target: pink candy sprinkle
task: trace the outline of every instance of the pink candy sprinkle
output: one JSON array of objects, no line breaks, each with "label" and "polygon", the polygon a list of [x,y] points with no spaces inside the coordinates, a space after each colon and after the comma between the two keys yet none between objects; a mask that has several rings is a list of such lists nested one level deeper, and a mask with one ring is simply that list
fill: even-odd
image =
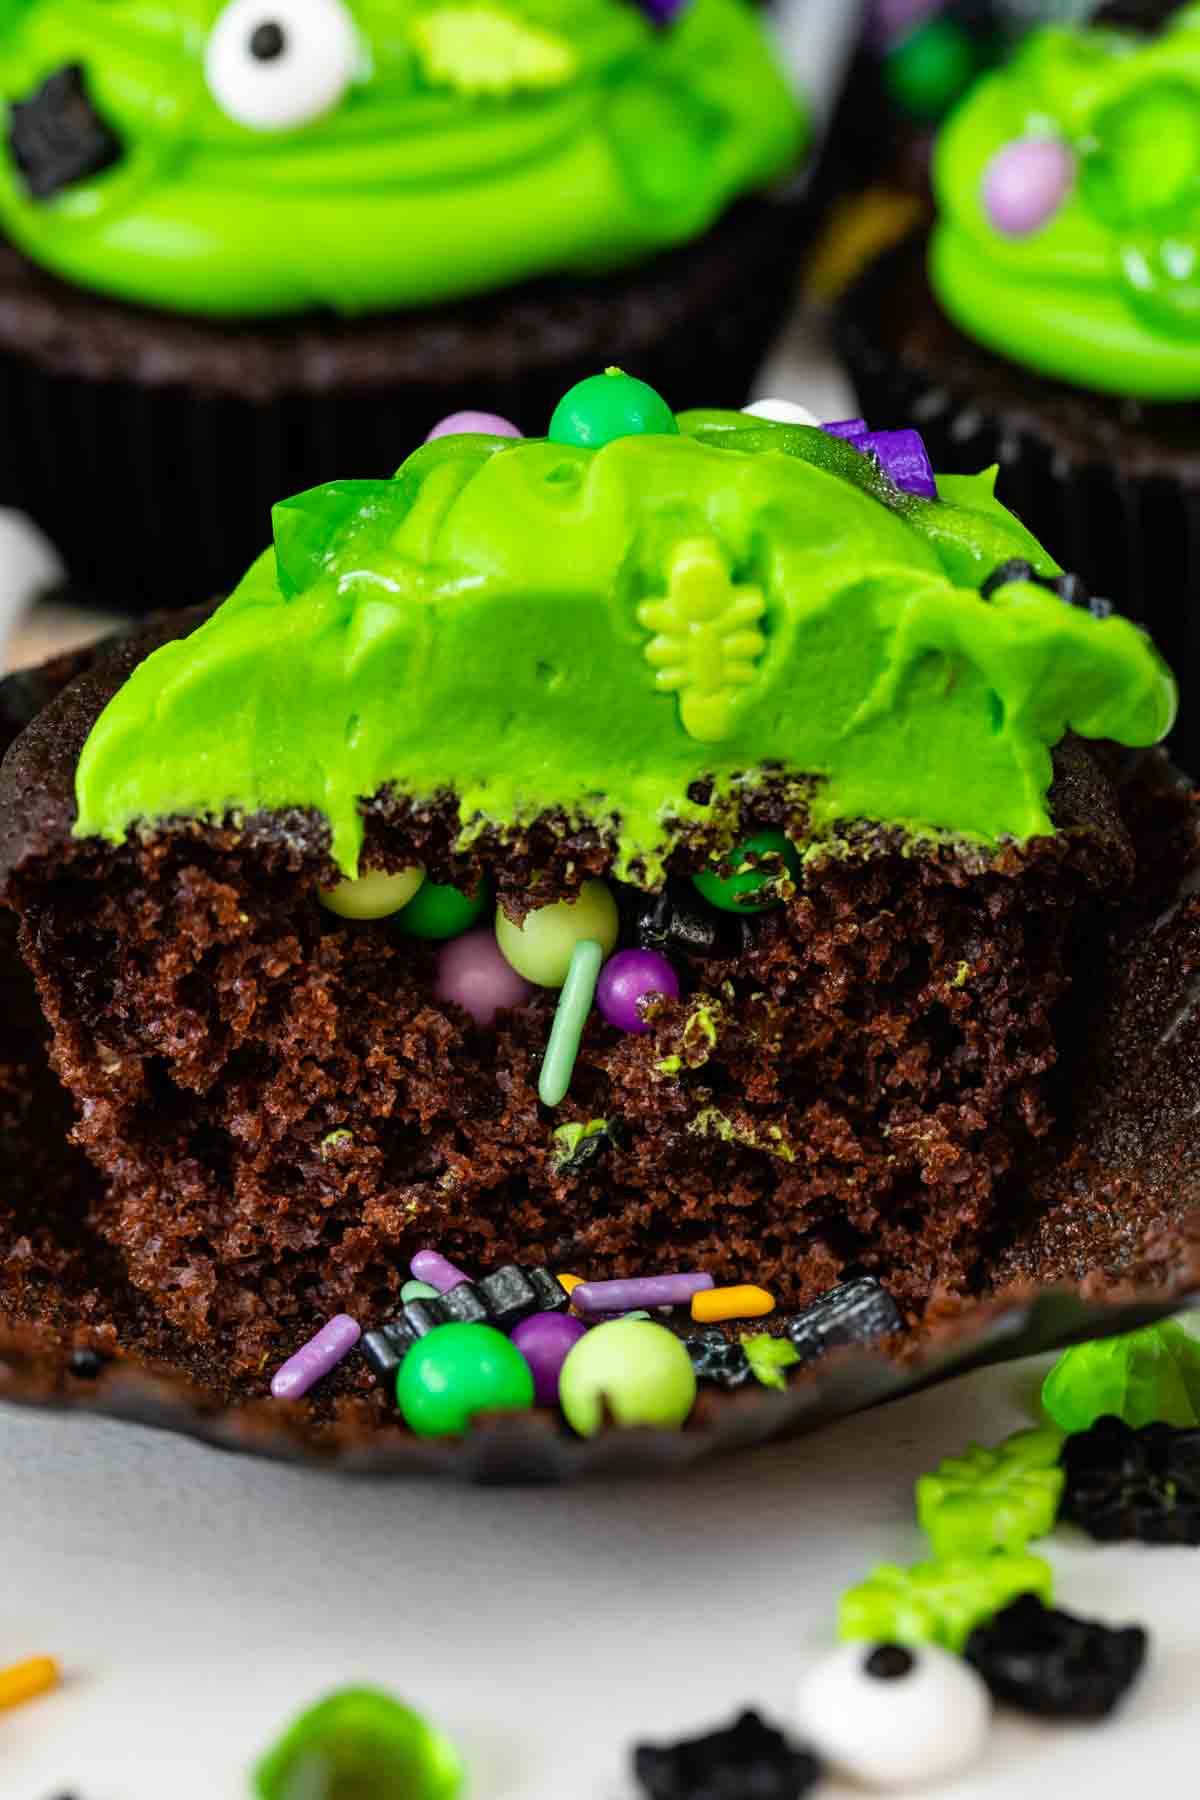
[{"label": "pink candy sprinkle", "polygon": [[571,1302],[573,1309],[588,1315],[687,1304],[696,1293],[714,1288],[713,1276],[701,1273],[678,1274],[582,1283],[572,1289]]},{"label": "pink candy sprinkle", "polygon": [[459,1004],[481,1026],[490,1025],[497,1011],[522,1005],[535,990],[507,962],[499,949],[493,928],[486,925],[446,942],[439,948],[434,989],[435,997]]},{"label": "pink candy sprinkle", "polygon": [[358,1323],[347,1314],[332,1317],[309,1342],[304,1345],[277,1370],[271,1381],[270,1390],[274,1397],[282,1399],[299,1398],[338,1364],[359,1341],[361,1329]]},{"label": "pink candy sprinkle", "polygon": [[426,1282],[437,1289],[439,1293],[444,1293],[468,1279],[467,1275],[434,1249],[424,1249],[414,1254],[410,1262],[410,1272],[415,1279]]},{"label": "pink candy sprinkle", "polygon": [[458,434],[473,433],[508,437],[516,439],[522,438],[523,434],[515,424],[499,415],[482,411],[464,410],[450,414],[436,424],[429,433],[425,441],[430,442],[445,436]]},{"label": "pink candy sprinkle", "polygon": [[1075,178],[1075,159],[1070,147],[1058,140],[1049,138],[1026,138],[1007,143],[990,161],[983,177],[982,199],[985,212],[994,228],[1005,237],[1021,238],[1032,234],[1052,218],[1069,194]]}]

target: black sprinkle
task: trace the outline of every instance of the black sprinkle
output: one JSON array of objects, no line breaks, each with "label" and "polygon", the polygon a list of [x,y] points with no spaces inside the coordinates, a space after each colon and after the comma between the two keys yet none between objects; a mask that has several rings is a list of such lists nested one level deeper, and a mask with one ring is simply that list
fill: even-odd
[{"label": "black sprinkle", "polygon": [[569,1295],[554,1275],[547,1269],[540,1267],[526,1269],[525,1273],[537,1296],[537,1311],[542,1312],[557,1312],[567,1310],[570,1304]]},{"label": "black sprinkle", "polygon": [[730,1341],[720,1329],[714,1326],[683,1339],[698,1381],[710,1383],[724,1390],[732,1390],[743,1386],[752,1376],[751,1365],[741,1344]]},{"label": "black sprinkle", "polygon": [[628,919],[628,932],[640,946],[663,953],[707,958],[718,957],[731,958],[741,954],[753,936],[751,921],[709,907],[690,882],[674,882],[658,895],[633,894]]},{"label": "black sprinkle", "polygon": [[1000,588],[1015,582],[1030,582],[1052,592],[1070,606],[1089,611],[1093,617],[1102,619],[1112,616],[1116,609],[1111,601],[1092,595],[1082,576],[1069,572],[1053,577],[1039,575],[1028,561],[1014,558],[1000,565],[989,575],[980,588],[981,597],[989,601]]},{"label": "black sprinkle", "polygon": [[[551,1152],[554,1172],[560,1178],[575,1179],[590,1166],[599,1162],[613,1146],[619,1144],[621,1135],[620,1121],[608,1120],[601,1123],[598,1129],[581,1136],[571,1151],[565,1154]],[[561,1252],[563,1260],[569,1262],[574,1254],[573,1246],[564,1245]]]},{"label": "black sprinkle", "polygon": [[811,1363],[835,1348],[850,1346],[867,1347],[902,1328],[902,1319],[895,1302],[874,1276],[864,1275],[836,1286],[794,1316],[786,1325],[786,1334],[800,1355],[802,1363]]},{"label": "black sprinkle", "polygon": [[435,1299],[416,1299],[405,1304],[402,1311],[402,1319],[412,1332],[414,1339],[423,1337],[442,1324],[449,1322],[449,1316],[440,1297]]},{"label": "black sprinkle", "polygon": [[71,1375],[81,1380],[93,1380],[98,1377],[107,1359],[95,1349],[86,1347],[77,1347],[71,1351],[68,1361],[68,1368]]},{"label": "black sprinkle", "polygon": [[61,68],[46,78],[26,100],[13,102],[9,109],[8,142],[13,161],[31,198],[42,201],[116,163],[122,156],[121,140],[95,110],[88,95],[83,67],[77,64]]},{"label": "black sprinkle", "polygon": [[1164,28],[1186,0],[1108,0],[1092,15],[1091,24],[1152,34]]},{"label": "black sprinkle", "polygon": [[701,806],[707,806],[712,802],[713,784],[710,779],[693,781],[686,789],[687,798],[694,804]]},{"label": "black sprinkle", "polygon": [[446,1321],[456,1323],[491,1323],[489,1311],[476,1285],[468,1280],[464,1280],[440,1296],[438,1304],[444,1312]]},{"label": "black sprinkle", "polygon": [[980,592],[983,599],[990,600],[1000,588],[1018,582],[1036,581],[1037,578],[1032,564],[1026,560],[1014,558],[1008,560],[994,569],[981,585]]},{"label": "black sprinkle", "polygon": [[880,1644],[866,1658],[863,1666],[866,1673],[876,1679],[893,1680],[905,1677],[911,1673],[915,1665],[915,1657],[909,1649],[895,1644]]},{"label": "black sprinkle", "polygon": [[1026,1593],[969,1634],[964,1656],[976,1668],[997,1700],[1041,1717],[1101,1718],[1111,1713],[1137,1677],[1144,1664],[1148,1639],[1141,1627],[1114,1628],[1045,1607],[1035,1595]]},{"label": "black sprinkle", "polygon": [[391,1395],[394,1390],[395,1377],[407,1352],[417,1340],[412,1328],[402,1319],[364,1333],[360,1345],[362,1352],[378,1383]]},{"label": "black sprinkle", "polygon": [[480,1279],[476,1285],[492,1322],[501,1330],[507,1331],[539,1309],[539,1294],[524,1271],[514,1264],[508,1265]]},{"label": "black sprinkle", "polygon": [[730,1726],[699,1738],[665,1746],[640,1745],[633,1751],[634,1776],[649,1800],[799,1800],[819,1779],[822,1767],[810,1750],[792,1747],[781,1733],[766,1724],[755,1712],[746,1711]]},{"label": "black sprinkle", "polygon": [[1135,1430],[1116,1417],[1105,1416],[1086,1431],[1067,1437],[1059,1458],[1066,1477],[1060,1516],[1077,1524],[1099,1541],[1135,1540],[1156,1544],[1200,1544],[1200,1428],[1179,1429],[1158,1423]]}]

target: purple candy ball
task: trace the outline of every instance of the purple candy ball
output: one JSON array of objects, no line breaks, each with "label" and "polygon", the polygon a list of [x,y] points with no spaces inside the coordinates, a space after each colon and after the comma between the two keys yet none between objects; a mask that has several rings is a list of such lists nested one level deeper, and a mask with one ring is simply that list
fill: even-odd
[{"label": "purple candy ball", "polygon": [[437,998],[453,1002],[464,1008],[479,1025],[490,1024],[498,1010],[522,1005],[534,991],[533,986],[517,974],[501,953],[491,926],[479,928],[442,944],[438,952],[434,993]]},{"label": "purple candy ball", "polygon": [[524,435],[515,424],[499,415],[483,411],[464,410],[450,414],[437,423],[427,435],[427,443],[448,435],[471,433],[502,436],[519,439]]},{"label": "purple candy ball", "polygon": [[534,1377],[535,1400],[538,1405],[557,1406],[559,1397],[559,1380],[561,1369],[568,1353],[588,1329],[583,1322],[565,1313],[538,1313],[522,1321],[511,1333],[511,1340],[529,1365]]},{"label": "purple candy ball", "polygon": [[985,212],[993,227],[1004,236],[1018,238],[1028,236],[1044,225],[1058,211],[1072,188],[1075,175],[1075,158],[1070,148],[1060,141],[1048,138],[1029,138],[1016,140],[1003,147],[990,161],[983,177],[982,199]]},{"label": "purple candy ball", "polygon": [[602,968],[596,988],[596,1003],[604,1018],[617,1029],[630,1033],[646,1033],[651,1027],[642,1016],[638,1002],[654,993],[674,1000],[679,995],[679,982],[675,970],[665,956],[653,950],[632,949],[616,953]]}]

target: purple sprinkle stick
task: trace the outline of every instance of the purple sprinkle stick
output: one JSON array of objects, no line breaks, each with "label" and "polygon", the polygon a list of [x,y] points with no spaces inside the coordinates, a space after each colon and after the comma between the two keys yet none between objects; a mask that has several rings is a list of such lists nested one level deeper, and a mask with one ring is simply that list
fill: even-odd
[{"label": "purple sprinkle stick", "polygon": [[700,1273],[683,1273],[630,1279],[583,1283],[572,1289],[571,1304],[577,1311],[590,1315],[601,1313],[623,1313],[630,1310],[688,1304],[694,1294],[713,1288],[714,1282],[711,1275]]},{"label": "purple sprinkle stick", "polygon": [[339,1314],[330,1319],[318,1332],[277,1370],[270,1383],[271,1394],[278,1399],[295,1399],[303,1395],[319,1380],[329,1373],[359,1341],[362,1327],[349,1315]]},{"label": "purple sprinkle stick", "polygon": [[414,1254],[410,1262],[410,1272],[414,1278],[427,1282],[441,1294],[469,1279],[467,1275],[450,1262],[436,1250],[424,1249]]},{"label": "purple sprinkle stick", "polygon": [[859,418],[825,422],[821,427],[829,435],[852,441],[868,436],[868,427],[865,419]]}]

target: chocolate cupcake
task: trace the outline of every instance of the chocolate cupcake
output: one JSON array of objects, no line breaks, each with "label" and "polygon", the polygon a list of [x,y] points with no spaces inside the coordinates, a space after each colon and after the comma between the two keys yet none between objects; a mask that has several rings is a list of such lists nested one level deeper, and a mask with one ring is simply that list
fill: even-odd
[{"label": "chocolate cupcake", "polygon": [[[203,600],[228,588],[259,548],[271,503],[339,473],[385,478],[441,416],[470,405],[541,430],[563,386],[608,358],[688,396],[740,404],[791,290],[802,206],[791,179],[806,133],[754,11],[741,0],[695,0],[685,8],[626,0],[372,7],[355,0],[227,0],[146,8],[132,0],[21,0],[0,48],[0,92],[8,106],[0,184],[0,384],[6,424],[0,456],[0,500],[30,511],[64,553],[74,581],[120,609]],[[110,530],[134,506],[137,528]]]},{"label": "chocolate cupcake", "polygon": [[78,1107],[78,1137],[104,1183],[92,1219],[148,1307],[247,1385],[332,1310],[371,1325],[395,1316],[409,1258],[432,1243],[475,1272],[507,1264],[616,1277],[681,1266],[723,1283],[758,1282],[787,1310],[866,1270],[885,1287],[896,1323],[980,1291],[982,1259],[1051,1120],[1071,986],[1089,970],[1139,865],[1111,780],[1083,738],[1150,745],[1171,725],[1174,685],[1143,632],[1071,602],[1054,562],[994,497],[988,477],[900,481],[836,434],[719,411],[674,416],[655,393],[613,374],[569,394],[544,441],[451,435],[419,449],[393,481],[337,481],[275,508],[275,544],[210,620],[143,659],[136,645],[75,684],[13,746],[0,779],[0,866],[54,1033],[53,1058]]},{"label": "chocolate cupcake", "polygon": [[940,214],[930,239],[915,239],[880,260],[845,299],[839,337],[865,409],[881,420],[896,416],[917,421],[940,467],[960,468],[1000,462],[1009,503],[1099,592],[1113,592],[1148,627],[1181,677],[1185,702],[1175,748],[1186,768],[1200,767],[1200,722],[1188,710],[1189,677],[1200,656],[1200,629],[1191,599],[1200,582],[1200,237],[1200,7],[1138,8],[1144,30],[1099,20],[1092,29],[1054,27],[1030,34],[1006,67],[982,80],[941,133],[934,168]]}]

